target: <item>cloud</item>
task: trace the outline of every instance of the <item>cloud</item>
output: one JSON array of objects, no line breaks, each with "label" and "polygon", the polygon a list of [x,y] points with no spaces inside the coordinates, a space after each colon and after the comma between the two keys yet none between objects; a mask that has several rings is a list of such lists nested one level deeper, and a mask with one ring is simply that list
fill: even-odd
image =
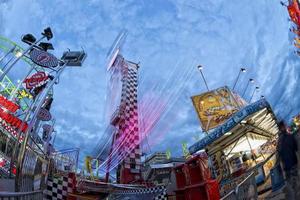
[{"label": "cloud", "polygon": [[[67,48],[76,50],[83,47],[88,54],[88,58],[82,68],[67,69],[60,79],[60,83],[55,86],[53,110],[53,114],[57,119],[57,147],[62,148],[74,146],[82,147],[82,156],[91,152],[103,133],[106,126],[103,114],[107,105],[105,100],[106,90],[109,83],[105,69],[106,53],[120,30],[126,28],[129,32],[123,51],[126,58],[133,61],[141,62],[139,93],[140,98],[151,92],[159,99],[170,93],[181,86],[182,82],[178,81],[182,73],[193,67],[192,76],[185,81],[185,86],[177,96],[178,100],[168,103],[173,106],[168,108],[169,113],[165,113],[149,137],[152,151],[158,150],[163,151],[170,147],[176,155],[181,155],[181,141],[186,140],[189,144],[193,143],[193,135],[202,135],[200,125],[190,99],[191,96],[205,91],[205,87],[196,68],[197,64],[202,64],[210,88],[216,88],[225,85],[232,86],[240,67],[245,66],[248,72],[242,75],[236,89],[241,92],[250,77],[254,77],[261,88],[261,92],[254,97],[258,99],[261,93],[269,100],[277,113],[285,117],[292,108],[292,114],[297,113],[300,107],[298,91],[299,69],[299,59],[293,54],[291,44],[291,36],[288,31],[287,11],[276,1],[261,1],[257,0],[235,1],[230,2],[225,0],[209,1],[188,1],[184,0],[168,1],[118,1],[114,0],[104,1],[95,0],[87,1],[56,0],[50,1],[6,1],[0,3],[0,34],[19,43],[21,34],[31,32],[38,36],[43,28],[51,26],[55,35],[52,41],[55,48],[54,54],[59,57]],[[246,95],[248,99],[253,89],[249,89]]]}]

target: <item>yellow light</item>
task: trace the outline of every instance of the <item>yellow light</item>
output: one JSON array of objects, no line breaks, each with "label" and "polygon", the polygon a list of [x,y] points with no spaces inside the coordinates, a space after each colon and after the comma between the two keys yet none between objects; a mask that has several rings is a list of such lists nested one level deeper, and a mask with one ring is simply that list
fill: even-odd
[{"label": "yellow light", "polygon": [[20,50],[16,51],[15,57],[16,56],[18,58],[22,56],[22,52]]}]

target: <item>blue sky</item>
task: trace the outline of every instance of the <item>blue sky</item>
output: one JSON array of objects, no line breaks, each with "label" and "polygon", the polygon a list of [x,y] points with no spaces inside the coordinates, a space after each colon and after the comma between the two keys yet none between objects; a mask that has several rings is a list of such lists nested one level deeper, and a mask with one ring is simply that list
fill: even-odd
[{"label": "blue sky", "polygon": [[[181,155],[181,142],[185,141],[191,144],[195,141],[192,137],[202,134],[198,119],[189,96],[205,92],[205,87],[196,66],[201,63],[210,88],[215,88],[225,85],[232,86],[241,66],[247,67],[247,73],[242,75],[237,87],[239,93],[243,90],[249,78],[254,78],[262,89],[255,97],[256,101],[262,95],[266,96],[279,117],[289,117],[298,112],[300,107],[298,82],[299,78],[299,58],[293,53],[292,34],[288,32],[290,24],[286,9],[281,6],[279,1],[257,0],[216,0],[212,1],[184,0],[141,0],[137,1],[97,0],[51,0],[46,1],[30,0],[0,0],[0,34],[21,44],[20,35],[30,32],[38,35],[44,27],[51,26],[54,33],[53,44],[55,48],[54,54],[59,57],[67,48],[75,50],[83,47],[88,54],[88,58],[82,68],[69,69],[65,71],[60,80],[60,84],[55,87],[55,98],[52,111],[57,119],[56,129],[58,133],[56,148],[61,149],[71,147],[81,147],[81,155],[89,154],[97,143],[106,126],[105,121],[105,96],[108,81],[105,64],[106,54],[118,33],[123,29],[128,29],[128,36],[123,49],[124,57],[141,64],[140,74],[139,99],[153,99],[152,106],[161,102],[167,102],[167,110],[151,133],[144,148],[147,152],[171,150],[174,155]],[[191,72],[190,78],[181,78],[185,71]],[[247,92],[248,99],[253,88]]]}]

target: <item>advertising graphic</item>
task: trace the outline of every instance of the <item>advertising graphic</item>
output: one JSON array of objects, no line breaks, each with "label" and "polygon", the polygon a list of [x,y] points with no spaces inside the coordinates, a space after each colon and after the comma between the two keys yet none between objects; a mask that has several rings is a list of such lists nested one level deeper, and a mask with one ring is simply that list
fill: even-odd
[{"label": "advertising graphic", "polygon": [[23,84],[25,88],[30,90],[36,88],[36,87],[44,85],[49,79],[49,75],[45,72],[40,72],[42,71],[38,72],[29,77],[24,80]]},{"label": "advertising graphic", "polygon": [[46,109],[45,108],[41,108],[39,111],[38,115],[37,116],[38,119],[42,121],[47,121],[51,120],[52,117],[50,112]]},{"label": "advertising graphic", "polygon": [[239,110],[239,106],[236,102],[229,88],[227,87],[222,87],[215,90],[211,91],[192,97],[193,104],[196,110],[201,123],[201,128],[205,131],[215,128],[223,123],[233,114]]},{"label": "advertising graphic", "polygon": [[30,53],[30,59],[36,64],[42,67],[49,68],[57,67],[59,63],[57,58],[53,55],[47,52],[35,49],[33,49]]}]

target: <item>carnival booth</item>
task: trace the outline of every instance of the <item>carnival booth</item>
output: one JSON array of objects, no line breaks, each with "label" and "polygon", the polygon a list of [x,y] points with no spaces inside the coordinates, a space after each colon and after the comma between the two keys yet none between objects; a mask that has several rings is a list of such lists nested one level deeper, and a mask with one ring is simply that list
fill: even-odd
[{"label": "carnival booth", "polygon": [[255,172],[256,185],[270,185],[269,177],[270,169],[275,165],[276,138],[278,130],[276,122],[276,118],[269,104],[264,98],[254,103],[248,105],[242,98],[235,94],[227,87],[223,87],[197,96],[192,97],[193,102],[199,117],[203,131],[207,132],[205,136],[189,148],[190,153],[193,154],[201,150],[205,149],[209,157],[212,175],[220,183],[220,193],[222,197],[248,176],[251,172]]}]

